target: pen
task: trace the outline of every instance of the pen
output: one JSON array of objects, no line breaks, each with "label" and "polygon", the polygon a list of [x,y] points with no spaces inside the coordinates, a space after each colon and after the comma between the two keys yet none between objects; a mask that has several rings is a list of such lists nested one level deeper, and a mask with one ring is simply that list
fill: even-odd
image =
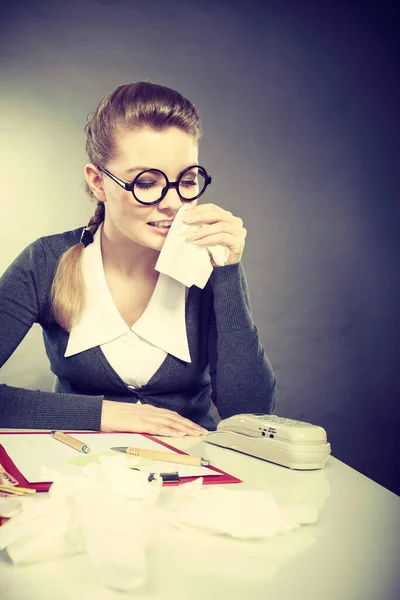
[{"label": "pen", "polygon": [[[148,481],[150,482],[154,480],[159,476],[162,480],[164,482],[180,482],[180,477],[179,472],[172,472],[168,473],[149,473],[148,477]],[[140,469],[133,467],[132,466],[132,470],[135,470],[140,471]]]},{"label": "pen", "polygon": [[193,466],[208,466],[211,462],[201,457],[175,453],[155,451],[146,449],[127,447],[113,447],[111,450],[122,452],[131,455],[139,457],[153,459],[158,461],[162,461],[183,464]]},{"label": "pen", "polygon": [[84,443],[68,435],[61,431],[52,431],[51,434],[53,438],[69,446],[70,447],[75,449],[86,454],[90,452],[90,448]]},{"label": "pen", "polygon": [[160,473],[158,474],[154,473],[150,473],[148,479],[149,483],[150,482],[154,480],[159,476],[162,480],[164,482],[180,482],[180,477],[178,472],[172,472],[170,473]]}]

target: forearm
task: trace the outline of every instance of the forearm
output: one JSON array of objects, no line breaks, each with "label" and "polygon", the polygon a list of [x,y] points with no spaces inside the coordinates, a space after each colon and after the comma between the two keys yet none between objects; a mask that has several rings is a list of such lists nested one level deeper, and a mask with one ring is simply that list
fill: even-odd
[{"label": "forearm", "polygon": [[215,268],[210,279],[214,296],[214,309],[216,326],[219,333],[229,332],[239,330],[251,330],[254,326],[253,315],[252,317],[247,281],[242,263]]},{"label": "forearm", "polygon": [[0,384],[0,426],[6,428],[58,429],[65,429],[100,430],[101,415],[103,396],[94,396],[43,392],[35,390],[28,390]]},{"label": "forearm", "polygon": [[214,308],[215,318],[214,326],[210,329],[209,344],[210,366],[212,382],[212,397],[222,418],[239,413],[272,413],[276,399],[276,378],[260,341],[252,316],[246,276],[242,264],[228,266],[213,275]]},{"label": "forearm", "polygon": [[269,414],[273,412],[276,399],[276,378],[262,346],[258,338],[258,333],[255,327],[251,333],[233,332],[229,335],[221,336],[217,343],[217,358],[215,371],[211,373],[212,383],[212,393],[213,401],[217,407],[221,418],[226,418],[234,414],[243,413],[260,413]]}]

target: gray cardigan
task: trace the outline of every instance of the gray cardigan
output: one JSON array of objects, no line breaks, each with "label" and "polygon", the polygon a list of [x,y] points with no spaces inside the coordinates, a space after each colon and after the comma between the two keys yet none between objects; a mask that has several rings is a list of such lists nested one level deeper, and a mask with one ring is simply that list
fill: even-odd
[{"label": "gray cardigan", "polygon": [[58,324],[52,315],[50,301],[50,290],[59,258],[69,247],[79,242],[82,227],[74,230],[41,238],[28,245],[8,268],[0,280],[0,368],[12,354],[35,322],[41,324],[46,351],[52,371],[58,379],[57,392],[43,392],[0,384],[0,427],[100,430],[102,399],[129,402],[142,402],[173,410],[208,429],[215,429],[215,423],[209,413],[212,398],[222,418],[239,413],[271,413],[275,406],[276,379],[258,337],[258,333],[253,321],[245,273],[241,263],[215,268],[203,291],[193,285],[189,290],[186,305],[186,319],[188,340],[192,362],[186,363],[169,354],[146,385],[133,390],[128,387],[110,365],[99,346],[64,359],[69,333]]}]

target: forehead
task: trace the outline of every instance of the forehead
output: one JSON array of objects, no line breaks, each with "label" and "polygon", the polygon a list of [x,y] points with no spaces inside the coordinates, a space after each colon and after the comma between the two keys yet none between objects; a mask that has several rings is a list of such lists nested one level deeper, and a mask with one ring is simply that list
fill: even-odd
[{"label": "forehead", "polygon": [[198,163],[198,143],[194,137],[176,128],[169,128],[161,132],[146,128],[136,131],[124,132],[116,139],[118,152],[117,157],[112,163],[125,172],[130,171],[137,166],[141,166],[158,168],[166,172],[170,171],[172,175],[188,166]]}]

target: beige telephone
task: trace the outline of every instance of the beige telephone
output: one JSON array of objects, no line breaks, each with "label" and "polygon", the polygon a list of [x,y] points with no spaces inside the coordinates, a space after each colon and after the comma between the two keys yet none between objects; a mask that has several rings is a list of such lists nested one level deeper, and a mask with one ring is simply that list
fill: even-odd
[{"label": "beige telephone", "polygon": [[321,427],[304,422],[267,414],[239,414],[220,421],[217,426],[217,430],[207,434],[206,441],[213,444],[237,451],[293,469],[303,470],[323,468],[327,459],[331,452],[331,447],[327,440],[326,431]]}]

